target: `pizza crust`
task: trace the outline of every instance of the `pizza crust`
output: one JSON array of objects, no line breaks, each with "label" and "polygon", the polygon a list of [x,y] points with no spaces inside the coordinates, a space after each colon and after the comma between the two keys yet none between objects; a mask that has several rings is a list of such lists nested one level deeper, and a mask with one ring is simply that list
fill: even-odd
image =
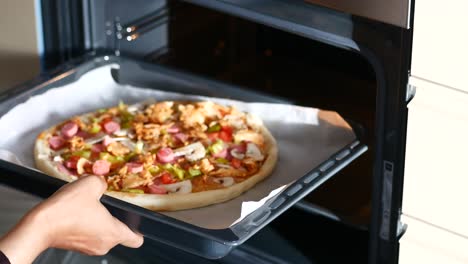
[{"label": "pizza crust", "polygon": [[[202,207],[227,201],[239,196],[243,193],[252,188],[258,183],[270,175],[274,169],[278,159],[278,147],[276,141],[270,132],[264,125],[260,125],[259,128],[265,139],[265,145],[267,158],[266,159],[258,172],[247,179],[241,182],[225,188],[186,194],[168,194],[164,195],[152,194],[139,194],[123,192],[110,191],[106,191],[105,194],[145,208],[154,211],[174,211]],[[35,144],[34,153],[35,162],[38,169],[51,176],[70,182],[74,181],[76,177],[68,175],[59,171],[56,165],[50,158],[51,151],[48,145],[47,139],[55,129],[53,127],[39,134]]]}]

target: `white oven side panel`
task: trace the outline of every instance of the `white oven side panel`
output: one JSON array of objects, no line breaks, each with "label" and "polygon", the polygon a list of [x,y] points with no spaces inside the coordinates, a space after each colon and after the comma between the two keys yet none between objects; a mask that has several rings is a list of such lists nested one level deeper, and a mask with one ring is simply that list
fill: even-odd
[{"label": "white oven side panel", "polygon": [[412,64],[412,75],[422,79],[426,80],[468,92],[468,17],[467,13],[468,7],[468,1],[464,0],[423,0],[416,2],[414,28],[414,34]]},{"label": "white oven side panel", "polygon": [[[403,202],[403,222],[408,223],[408,232],[402,237],[401,250],[400,263],[427,263],[419,262],[420,258],[425,258],[432,254],[439,255],[444,255],[451,258],[455,256],[464,263],[468,263],[468,257],[465,250],[460,251],[458,246],[454,243],[460,239],[468,243],[468,93],[452,89],[414,78],[411,82],[418,87],[416,95],[409,106],[409,110]],[[430,262],[428,263],[457,263],[459,262]],[[442,232],[443,239],[439,239],[437,235]],[[420,254],[423,249],[427,251],[425,255]],[[413,247],[422,247],[417,251]]]}]

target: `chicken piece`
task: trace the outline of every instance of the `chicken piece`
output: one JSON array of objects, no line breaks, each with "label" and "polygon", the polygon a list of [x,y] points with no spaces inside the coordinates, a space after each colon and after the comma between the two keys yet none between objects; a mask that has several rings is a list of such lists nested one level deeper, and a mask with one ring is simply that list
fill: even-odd
[{"label": "chicken piece", "polygon": [[234,133],[234,138],[235,142],[248,141],[252,142],[258,146],[263,146],[264,142],[264,138],[263,135],[257,132],[252,131],[248,130],[241,130]]},{"label": "chicken piece", "polygon": [[252,174],[257,172],[259,168],[259,164],[252,158],[246,158],[242,160],[242,164],[247,170],[249,174]]},{"label": "chicken piece", "polygon": [[111,107],[113,108],[109,108],[107,111],[107,113],[113,116],[115,116],[120,113],[120,111],[119,107]]},{"label": "chicken piece", "polygon": [[193,129],[189,131],[189,136],[195,138],[202,140],[207,138],[207,134],[203,131],[206,131],[206,125],[202,125],[204,126],[199,126],[198,129]]},{"label": "chicken piece", "polygon": [[126,176],[128,171],[128,167],[127,166],[123,166],[118,172],[119,176],[124,177]]},{"label": "chicken piece", "polygon": [[173,102],[162,102],[154,104],[153,104],[147,107],[145,111],[145,112],[151,121],[157,123],[163,123],[168,120],[171,116],[173,112],[172,108],[174,104]]},{"label": "chicken piece", "polygon": [[205,174],[206,174],[211,171],[214,170],[214,167],[207,158],[203,158],[205,159],[202,159],[199,166],[200,166],[200,170]]},{"label": "chicken piece", "polygon": [[151,180],[147,180],[149,179],[143,175],[139,174],[129,174],[122,178],[122,188],[125,189],[129,189],[144,185],[146,185],[152,182]]},{"label": "chicken piece", "polygon": [[216,170],[209,173],[209,176],[220,177],[245,177],[248,175],[246,170],[244,169],[225,168],[220,168]]},{"label": "chicken piece", "polygon": [[107,180],[108,186],[114,188],[112,189],[116,191],[120,190],[120,188],[121,176],[119,175],[114,175],[107,178]]},{"label": "chicken piece", "polygon": [[150,120],[149,119],[146,115],[142,113],[139,113],[134,116],[134,121],[138,123],[146,123]]},{"label": "chicken piece", "polygon": [[138,123],[134,123],[133,126],[136,135],[138,140],[146,140],[153,141],[157,140],[160,134],[160,125],[154,124],[144,124],[140,122]]},{"label": "chicken piece", "polygon": [[144,153],[146,154],[142,155],[141,160],[145,168],[148,168],[153,166],[155,159],[155,154],[149,153]]},{"label": "chicken piece", "polygon": [[196,103],[197,110],[201,112],[205,117],[210,119],[217,118],[221,118],[221,114],[219,106],[212,102],[208,101],[203,101],[205,102],[200,102]]},{"label": "chicken piece", "polygon": [[129,153],[130,151],[130,149],[126,147],[126,146],[119,142],[111,142],[107,147],[107,151],[111,153],[116,156],[122,156]]},{"label": "chicken piece", "polygon": [[181,114],[179,118],[182,123],[183,123],[184,127],[190,128],[199,126],[200,125],[204,124],[205,120],[205,116],[204,111],[199,108],[195,108],[195,106],[190,104],[189,104],[185,106],[179,104],[179,110]]},{"label": "chicken piece", "polygon": [[73,151],[75,151],[83,149],[85,145],[85,142],[83,138],[82,137],[74,136],[68,141],[68,142],[70,150]]},{"label": "chicken piece", "polygon": [[237,130],[242,130],[247,128],[246,124],[245,123],[245,117],[241,116],[233,115],[230,114],[225,116],[224,117],[221,121],[220,119],[220,125],[223,126],[229,126],[233,127]]},{"label": "chicken piece", "polygon": [[72,118],[71,121],[78,125],[78,126],[81,130],[85,130],[86,132],[87,128],[87,125],[80,119],[82,118],[76,117]]}]

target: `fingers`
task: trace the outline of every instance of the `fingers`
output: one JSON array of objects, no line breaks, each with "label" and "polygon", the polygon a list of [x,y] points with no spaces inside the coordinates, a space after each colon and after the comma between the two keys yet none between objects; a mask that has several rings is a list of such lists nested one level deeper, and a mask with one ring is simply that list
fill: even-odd
[{"label": "fingers", "polygon": [[120,243],[121,245],[132,248],[137,248],[141,247],[144,241],[144,240],[143,236],[132,231],[128,226],[124,224],[116,218],[114,218],[118,232],[118,235],[121,236]]},{"label": "fingers", "polygon": [[78,184],[85,186],[87,193],[94,196],[98,199],[100,199],[103,194],[107,189],[107,183],[102,177],[96,176],[86,176],[81,178],[77,181],[77,185]]}]

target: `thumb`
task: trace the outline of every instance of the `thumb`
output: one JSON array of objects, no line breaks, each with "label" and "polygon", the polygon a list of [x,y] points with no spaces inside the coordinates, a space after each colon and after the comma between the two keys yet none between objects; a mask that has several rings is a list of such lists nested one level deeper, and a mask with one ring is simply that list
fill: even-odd
[{"label": "thumb", "polygon": [[121,241],[120,244],[127,247],[133,248],[137,248],[141,247],[144,241],[144,239],[142,235],[134,232],[126,225],[120,221],[116,218],[114,218],[116,224],[116,228],[120,231],[116,232],[121,236],[119,240]]},{"label": "thumb", "polygon": [[83,177],[78,180],[79,184],[83,186],[87,191],[90,195],[95,196],[98,201],[107,189],[107,183],[104,179],[103,177],[90,175],[92,176],[89,176]]}]

